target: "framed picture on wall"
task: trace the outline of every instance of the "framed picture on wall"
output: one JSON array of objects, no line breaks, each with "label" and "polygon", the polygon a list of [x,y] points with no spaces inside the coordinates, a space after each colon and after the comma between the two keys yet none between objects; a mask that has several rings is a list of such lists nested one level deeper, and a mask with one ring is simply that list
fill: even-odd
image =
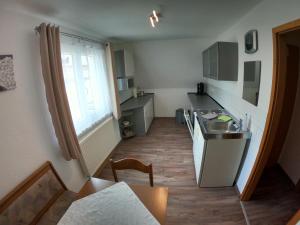
[{"label": "framed picture on wall", "polygon": [[16,88],[16,82],[14,76],[13,57],[13,55],[0,55],[0,91],[4,91],[14,89]]}]

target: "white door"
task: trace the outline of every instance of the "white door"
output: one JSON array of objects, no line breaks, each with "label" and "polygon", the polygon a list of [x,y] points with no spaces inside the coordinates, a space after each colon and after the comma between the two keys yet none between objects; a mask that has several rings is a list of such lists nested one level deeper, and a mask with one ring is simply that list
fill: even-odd
[{"label": "white door", "polygon": [[202,134],[197,118],[195,118],[194,123],[194,131],[193,148],[193,152],[195,169],[197,185],[198,184],[200,183],[199,178],[200,180],[201,170],[202,160],[204,160],[203,158],[203,154],[205,145],[205,141]]}]

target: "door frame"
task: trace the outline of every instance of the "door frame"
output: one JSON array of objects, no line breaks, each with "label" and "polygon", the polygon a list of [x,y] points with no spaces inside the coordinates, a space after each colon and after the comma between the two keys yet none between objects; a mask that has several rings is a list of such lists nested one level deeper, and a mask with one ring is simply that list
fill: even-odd
[{"label": "door frame", "polygon": [[263,171],[267,164],[271,154],[273,145],[275,142],[277,130],[280,128],[279,125],[281,114],[281,109],[283,104],[284,96],[284,90],[287,85],[285,81],[285,74],[283,71],[283,66],[285,62],[280,61],[280,41],[281,35],[286,33],[292,31],[300,29],[300,19],[293,21],[274,28],[272,29],[273,43],[273,68],[272,87],[269,107],[264,131],[257,156],[255,162],[248,179],[245,187],[241,194],[240,199],[243,201],[248,201],[251,197],[254,192],[263,172]]},{"label": "door frame", "polygon": [[296,191],[299,192],[300,192],[300,178],[296,185]]}]

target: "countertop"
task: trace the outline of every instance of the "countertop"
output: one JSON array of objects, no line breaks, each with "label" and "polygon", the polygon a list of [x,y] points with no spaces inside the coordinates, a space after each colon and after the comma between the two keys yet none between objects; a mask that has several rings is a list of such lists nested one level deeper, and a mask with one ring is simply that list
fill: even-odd
[{"label": "countertop", "polygon": [[[251,133],[248,129],[248,131],[243,131],[239,125],[239,123],[236,118],[224,109],[220,109],[222,110],[212,110],[213,111],[217,113],[219,115],[227,115],[231,117],[232,119],[231,121],[225,122],[221,121],[217,118],[209,120],[202,117],[202,112],[206,113],[205,114],[211,110],[198,110],[195,112],[197,116],[197,120],[199,123],[203,137],[207,140],[210,139],[250,139],[251,137]],[[221,125],[226,124],[225,129],[209,129],[209,124],[214,124],[214,123]]]},{"label": "countertop", "polygon": [[222,109],[224,108],[220,105],[212,98],[208,95],[206,94],[202,95],[198,95],[195,93],[188,93],[188,96],[191,103],[194,109],[194,110],[199,109],[205,109],[209,110],[214,109]]},{"label": "countertop", "polygon": [[[206,94],[202,95],[198,95],[195,93],[188,93],[188,96],[193,109],[192,108],[193,113],[196,113],[197,117],[197,122],[198,120],[203,136],[206,140],[211,139],[246,139],[251,138],[251,131],[242,131],[238,124],[238,120],[232,115],[228,112],[211,97]],[[201,113],[206,113],[212,111],[219,111],[218,114],[223,115],[229,115],[233,120],[225,123],[229,123],[233,126],[228,126],[228,129],[223,130],[223,129],[218,130],[214,130],[208,129],[208,124],[216,122],[217,123],[223,123],[217,119],[209,120],[202,118]],[[233,125],[236,123],[235,128]]]},{"label": "countertop", "polygon": [[121,111],[133,110],[142,107],[144,107],[147,102],[152,98],[153,98],[154,94],[152,93],[145,93],[144,95],[136,98],[133,97],[129,99],[120,105],[121,109]]}]

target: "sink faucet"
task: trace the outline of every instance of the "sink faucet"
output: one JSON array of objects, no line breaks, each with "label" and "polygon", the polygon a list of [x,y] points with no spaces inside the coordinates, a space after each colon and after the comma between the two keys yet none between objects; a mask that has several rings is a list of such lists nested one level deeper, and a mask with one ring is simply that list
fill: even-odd
[{"label": "sink faucet", "polygon": [[240,130],[243,126],[243,120],[241,118],[239,121],[239,124]]}]

